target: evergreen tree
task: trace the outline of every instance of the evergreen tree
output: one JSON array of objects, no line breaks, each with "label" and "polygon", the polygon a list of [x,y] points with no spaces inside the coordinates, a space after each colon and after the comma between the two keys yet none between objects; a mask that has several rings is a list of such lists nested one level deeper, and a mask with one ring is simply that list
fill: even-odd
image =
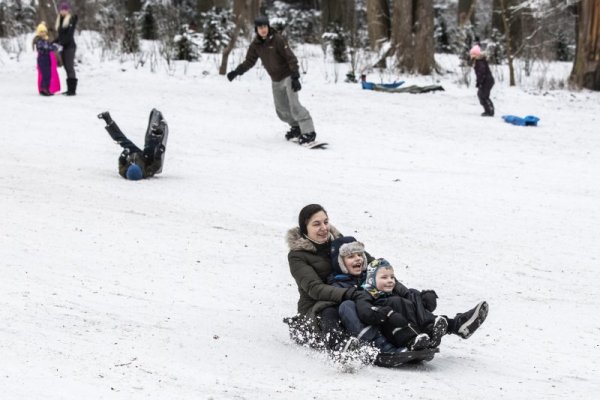
[{"label": "evergreen tree", "polygon": [[231,11],[215,7],[206,12],[202,13],[204,42],[202,51],[206,53],[219,53],[228,43],[234,27]]},{"label": "evergreen tree", "polygon": [[139,51],[139,42],[137,28],[136,19],[133,17],[127,17],[125,20],[125,29],[123,38],[122,43],[122,48],[125,53],[135,53]]},{"label": "evergreen tree", "polygon": [[348,34],[339,23],[334,23],[329,30],[329,32],[324,32],[323,37],[324,41],[330,43],[332,48],[333,56],[335,62],[342,63],[348,61],[347,48]]},{"label": "evergreen tree", "polygon": [[199,59],[198,50],[198,46],[195,42],[196,37],[197,33],[192,30],[190,30],[188,25],[183,25],[181,34],[176,36],[174,40],[175,44],[175,60],[195,61]]},{"label": "evergreen tree", "polygon": [[444,16],[444,10],[440,7],[434,7],[434,27],[435,47],[435,51],[442,53],[452,53],[452,48],[450,42],[450,38],[448,30],[448,26],[446,20]]},{"label": "evergreen tree", "polygon": [[143,39],[150,40],[156,40],[158,37],[157,23],[156,19],[154,15],[154,8],[152,4],[147,4],[144,8],[141,13],[141,35]]}]

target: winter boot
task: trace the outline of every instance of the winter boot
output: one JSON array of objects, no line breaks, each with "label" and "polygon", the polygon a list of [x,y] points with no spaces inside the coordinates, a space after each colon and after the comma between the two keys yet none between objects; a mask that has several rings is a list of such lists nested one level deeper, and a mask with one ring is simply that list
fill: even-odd
[{"label": "winter boot", "polygon": [[469,338],[485,320],[487,316],[489,307],[486,301],[482,301],[474,308],[464,313],[457,314],[453,321],[449,330],[450,332],[458,335],[464,339]]},{"label": "winter boot", "polygon": [[53,93],[50,93],[48,89],[43,89],[39,91],[40,95],[45,96],[53,96]]},{"label": "winter boot", "polygon": [[291,126],[290,130],[285,134],[285,136],[286,140],[291,141],[289,140],[296,141],[297,141],[301,134],[300,127],[298,126]]},{"label": "winter boot", "polygon": [[316,137],[316,133],[315,132],[311,132],[309,133],[303,133],[299,136],[298,141],[299,144],[304,144],[309,143],[314,141]]},{"label": "winter boot", "polygon": [[67,78],[66,83],[67,81],[67,92],[65,92],[62,94],[69,96],[75,96],[76,94],[76,89],[78,80],[75,78]]},{"label": "winter boot", "polygon": [[110,125],[113,121],[108,111],[100,113],[97,117],[100,119],[102,119],[107,123],[105,124]]},{"label": "winter boot", "polygon": [[426,333],[421,333],[409,342],[407,346],[408,350],[413,351],[419,351],[428,348],[431,340],[429,336],[430,335],[424,334]]},{"label": "winter boot", "polygon": [[430,348],[437,348],[441,344],[441,340],[442,336],[446,334],[448,327],[448,323],[445,317],[441,316],[437,316],[428,333],[430,337],[430,341],[427,347]]}]

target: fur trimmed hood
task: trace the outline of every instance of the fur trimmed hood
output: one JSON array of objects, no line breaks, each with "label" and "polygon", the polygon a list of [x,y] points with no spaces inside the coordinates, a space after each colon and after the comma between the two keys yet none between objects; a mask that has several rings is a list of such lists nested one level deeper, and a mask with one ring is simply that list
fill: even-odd
[{"label": "fur trimmed hood", "polygon": [[[288,230],[286,237],[286,241],[288,245],[290,251],[307,251],[312,253],[316,253],[317,249],[314,243],[307,238],[301,234],[299,227],[295,227]],[[343,235],[331,224],[329,226],[330,231],[330,235],[329,239],[333,240]]]},{"label": "fur trimmed hood", "polygon": [[61,16],[60,14],[58,15],[55,24],[55,28],[57,32],[60,28],[66,29],[67,28],[68,28],[71,21],[71,15],[70,13],[65,15],[62,22],[62,27],[60,23]]}]

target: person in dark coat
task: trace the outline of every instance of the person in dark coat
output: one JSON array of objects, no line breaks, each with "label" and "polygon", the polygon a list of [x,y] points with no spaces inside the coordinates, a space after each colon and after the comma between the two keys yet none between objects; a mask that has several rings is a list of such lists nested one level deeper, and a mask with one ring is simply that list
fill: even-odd
[{"label": "person in dark coat", "polygon": [[285,39],[270,27],[268,17],[260,16],[255,19],[255,26],[256,36],[250,45],[244,61],[235,69],[226,74],[229,81],[243,74],[253,67],[259,58],[272,80],[272,90],[276,113],[281,120],[289,124],[290,129],[286,134],[286,139],[296,141],[302,144],[315,141],[316,135],[312,119],[309,112],[299,102],[298,93],[301,89],[298,61]]},{"label": "person in dark coat", "polygon": [[336,228],[329,223],[329,218],[324,208],[317,204],[309,204],[300,211],[298,219],[298,226],[291,229],[287,232],[287,242],[289,247],[288,260],[291,274],[297,285],[299,296],[297,311],[303,325],[309,329],[314,329],[327,349],[333,350],[342,349],[350,337],[343,329],[339,320],[338,305],[344,300],[350,300],[354,294],[354,290],[329,285],[326,280],[332,272],[330,260],[330,246],[333,239],[343,236]]},{"label": "person in dark coat", "polygon": [[478,90],[477,94],[480,102],[484,109],[482,116],[494,116],[494,105],[490,98],[491,90],[495,83],[494,79],[485,56],[482,52],[479,45],[475,45],[470,51],[470,55],[474,62],[473,66],[476,76],[476,86]]},{"label": "person in dark coat", "polygon": [[62,94],[70,96],[76,95],[76,91],[78,80],[76,76],[74,65],[75,61],[75,55],[77,47],[74,39],[74,35],[78,19],[77,15],[71,15],[71,4],[67,1],[61,1],[55,27],[57,32],[58,36],[55,42],[62,46],[61,57],[63,65],[67,75],[67,91]]},{"label": "person in dark coat", "polygon": [[168,126],[159,110],[153,109],[150,114],[150,121],[146,135],[144,149],[142,150],[126,137],[111,117],[109,111],[98,114],[98,118],[104,120],[107,125],[105,128],[109,134],[123,149],[118,160],[118,170],[120,175],[124,178],[130,180],[138,180],[151,177],[162,172],[163,161],[164,157],[166,136],[168,135]]}]

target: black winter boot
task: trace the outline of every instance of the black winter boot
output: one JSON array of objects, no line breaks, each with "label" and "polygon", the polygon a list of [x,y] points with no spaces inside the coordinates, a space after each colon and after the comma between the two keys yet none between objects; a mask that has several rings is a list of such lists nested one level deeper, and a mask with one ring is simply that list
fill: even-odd
[{"label": "black winter boot", "polygon": [[441,316],[437,316],[434,322],[428,331],[430,337],[430,341],[427,347],[432,348],[437,348],[441,344],[441,340],[442,336],[446,334],[448,329],[448,322],[445,317]]},{"label": "black winter boot", "polygon": [[304,144],[309,143],[314,141],[316,137],[316,133],[315,132],[311,132],[309,133],[304,133],[299,136],[298,141],[299,144]]},{"label": "black winter boot", "polygon": [[100,119],[102,119],[107,123],[105,124],[110,125],[113,121],[108,111],[106,111],[101,113],[96,116]]},{"label": "black winter boot", "polygon": [[67,78],[67,92],[63,93],[64,95],[71,96],[75,96],[76,94],[76,89],[78,80],[75,78]]},{"label": "black winter boot", "polygon": [[472,309],[464,313],[457,314],[453,320],[449,328],[449,332],[456,334],[465,339],[469,338],[479,327],[485,320],[487,316],[489,308],[487,302],[483,301]]},{"label": "black winter boot", "polygon": [[301,134],[300,127],[298,126],[291,126],[290,130],[285,134],[286,141],[287,140],[295,140],[297,141]]}]

